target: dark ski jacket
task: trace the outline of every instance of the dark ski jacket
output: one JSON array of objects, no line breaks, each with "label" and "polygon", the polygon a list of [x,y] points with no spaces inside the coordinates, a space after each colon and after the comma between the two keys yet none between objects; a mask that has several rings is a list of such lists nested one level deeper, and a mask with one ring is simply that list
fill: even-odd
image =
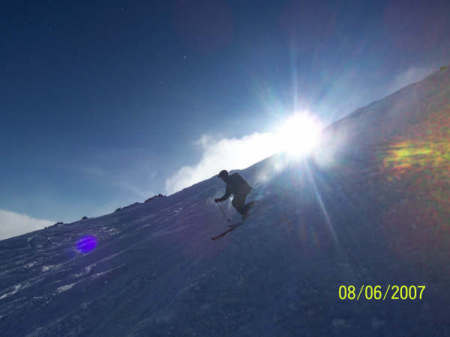
[{"label": "dark ski jacket", "polygon": [[234,173],[234,174],[228,176],[225,182],[226,182],[226,191],[223,197],[219,198],[218,201],[223,201],[229,198],[231,194],[236,195],[247,195],[252,189],[245,179],[240,175],[238,173]]}]

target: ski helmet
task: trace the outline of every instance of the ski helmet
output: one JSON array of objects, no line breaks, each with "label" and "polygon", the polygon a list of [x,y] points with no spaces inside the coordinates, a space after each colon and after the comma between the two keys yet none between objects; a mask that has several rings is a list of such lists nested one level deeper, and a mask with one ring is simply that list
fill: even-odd
[{"label": "ski helmet", "polygon": [[228,176],[228,172],[225,170],[221,170],[218,176],[218,177],[222,178],[222,179],[227,177]]}]

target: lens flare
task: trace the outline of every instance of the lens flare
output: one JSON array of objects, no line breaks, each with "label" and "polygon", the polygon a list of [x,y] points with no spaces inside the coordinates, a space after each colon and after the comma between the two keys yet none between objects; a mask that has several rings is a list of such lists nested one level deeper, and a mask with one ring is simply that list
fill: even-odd
[{"label": "lens flare", "polygon": [[77,246],[77,250],[82,253],[87,253],[95,249],[97,245],[97,240],[95,236],[94,236],[88,235],[90,236],[85,236],[80,239],[77,243],[76,246]]},{"label": "lens flare", "polygon": [[397,202],[393,202],[386,210],[384,217],[384,230],[388,239],[399,254],[405,254],[413,248],[423,252],[447,249],[449,242],[450,228],[448,224],[450,205],[448,196],[450,176],[450,127],[450,105],[445,103],[441,105],[428,105],[424,119],[408,128],[405,136],[399,137],[387,144],[377,153],[381,172],[391,190],[403,191],[403,197],[399,197]]}]

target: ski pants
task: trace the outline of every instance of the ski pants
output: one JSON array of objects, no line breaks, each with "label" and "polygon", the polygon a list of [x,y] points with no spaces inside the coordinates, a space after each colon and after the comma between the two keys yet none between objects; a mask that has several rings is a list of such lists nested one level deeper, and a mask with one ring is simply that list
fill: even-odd
[{"label": "ski pants", "polygon": [[232,202],[233,207],[242,215],[244,215],[246,210],[245,206],[246,196],[247,198],[248,194],[237,194],[235,195],[234,196]]}]

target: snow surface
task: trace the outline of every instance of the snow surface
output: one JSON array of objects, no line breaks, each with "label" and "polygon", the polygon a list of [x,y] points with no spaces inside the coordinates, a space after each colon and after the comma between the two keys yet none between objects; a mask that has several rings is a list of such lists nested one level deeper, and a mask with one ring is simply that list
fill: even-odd
[{"label": "snow surface", "polygon": [[[448,71],[441,71],[382,100],[363,108],[329,128],[320,154],[296,163],[287,161],[282,155],[272,157],[240,172],[255,188],[248,200],[259,200],[244,225],[216,242],[211,237],[225,230],[227,225],[213,200],[224,192],[223,182],[214,177],[165,198],[159,198],[100,217],[46,229],[0,242],[0,329],[2,337],[17,336],[278,336],[450,336],[449,307],[449,244],[448,227],[440,227],[423,217],[412,226],[403,219],[417,218],[420,205],[429,205],[435,193],[421,191],[419,204],[409,202],[415,197],[409,189],[412,181],[392,180],[380,167],[383,163],[372,146],[408,135],[409,126],[420,122],[424,115],[424,107],[446,108],[448,122],[450,77]],[[388,284],[427,284],[423,301],[339,301],[338,294],[339,285]],[[77,251],[76,242],[86,235],[96,236],[98,243],[94,250],[84,254]],[[449,196],[448,174],[443,175],[440,166],[426,173],[435,176],[444,196]],[[433,220],[448,215],[448,207],[433,212]],[[237,217],[228,202],[224,209],[237,221]]]}]

